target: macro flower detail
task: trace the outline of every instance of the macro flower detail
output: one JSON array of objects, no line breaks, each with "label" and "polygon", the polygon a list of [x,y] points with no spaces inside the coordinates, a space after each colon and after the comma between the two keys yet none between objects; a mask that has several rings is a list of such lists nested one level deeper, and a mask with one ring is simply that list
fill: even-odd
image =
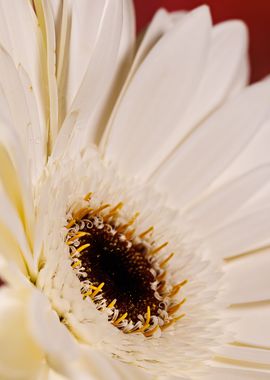
[{"label": "macro flower detail", "polygon": [[168,327],[184,315],[174,315],[186,300],[183,298],[178,304],[174,298],[187,281],[172,285],[168,287],[166,275],[166,266],[175,253],[158,258],[160,252],[167,246],[168,242],[156,246],[154,241],[145,238],[154,231],[153,225],[137,236],[133,225],[138,216],[137,212],[130,220],[120,223],[118,219],[123,203],[119,203],[113,207],[108,204],[102,204],[96,209],[91,207],[92,194],[90,193],[84,198],[86,204],[74,213],[67,226],[68,228],[67,243],[70,249],[71,264],[82,284],[82,297],[90,297],[100,311],[108,310],[108,317],[114,325],[126,333],[137,332],[142,333],[146,336],[151,336],[157,331]]},{"label": "macro flower detail", "polygon": [[245,27],[240,21],[229,21],[213,27],[208,7],[202,6],[189,13],[168,13],[163,9],[157,13],[137,45],[135,40],[133,2],[125,0],[58,1],[0,0],[0,181],[0,377],[4,379],[78,379],[82,380],[159,379],[265,379],[269,377],[268,344],[269,331],[268,256],[270,214],[268,209],[269,185],[270,84],[269,78],[248,87],[247,36]]}]

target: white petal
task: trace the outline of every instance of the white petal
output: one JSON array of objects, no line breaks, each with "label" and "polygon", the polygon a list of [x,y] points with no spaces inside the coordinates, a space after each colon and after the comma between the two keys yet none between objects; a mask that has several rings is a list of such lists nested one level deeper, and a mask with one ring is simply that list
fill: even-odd
[{"label": "white petal", "polygon": [[66,327],[60,322],[59,317],[52,309],[47,299],[39,292],[34,292],[31,298],[29,306],[29,315],[31,331],[33,335],[46,354],[49,364],[56,370],[65,374],[65,366],[68,361],[77,360],[77,343]]},{"label": "white petal", "polygon": [[243,61],[247,62],[247,31],[244,23],[237,21],[227,21],[214,27],[212,31],[212,40],[206,66],[196,93],[192,102],[182,121],[181,119],[182,138],[215,110],[233,91],[235,96],[247,83],[242,81],[237,80],[240,68],[243,70]]},{"label": "white petal", "polygon": [[[31,274],[35,273],[34,272],[33,263],[33,259],[32,255],[26,236],[23,224],[18,215],[16,211],[10,202],[2,188],[0,186],[0,225],[3,233],[4,231],[8,232],[7,238],[6,242],[7,246],[14,247],[14,241],[16,241],[18,245],[19,251],[22,256],[23,259],[28,267]],[[14,253],[18,251],[18,249],[14,252],[5,252],[1,253],[6,256],[10,253],[12,254],[10,258],[14,257]],[[11,240],[11,236],[13,237]],[[5,241],[5,239],[2,240]]]},{"label": "white petal", "polygon": [[[46,142],[43,138],[38,119],[35,115],[36,110],[36,102],[33,100],[29,103],[29,99],[33,94],[33,89],[29,78],[21,66],[17,70],[10,56],[0,47],[0,70],[2,74],[0,79],[1,93],[1,109],[0,113],[6,117],[7,111],[2,108],[7,107],[10,117],[20,139],[20,140],[31,166],[32,177],[34,181],[40,173],[45,158]],[[32,115],[32,110],[27,107],[33,105],[34,103],[33,116]],[[19,74],[20,74],[23,81],[23,83],[21,82]]]},{"label": "white petal", "polygon": [[44,68],[43,64],[44,52],[44,47],[42,39],[42,35],[35,15],[32,7],[30,1],[25,1],[15,0],[11,2],[1,0],[0,5],[0,22],[1,28],[0,39],[0,43],[12,57],[16,66],[22,65],[28,74],[33,88],[33,92],[37,101],[39,116],[39,120],[43,138],[46,139],[46,104],[47,100],[46,89],[46,85],[44,81]]},{"label": "white petal", "polygon": [[188,216],[196,226],[197,231],[198,231],[204,235],[209,234],[214,230],[225,224],[234,217],[235,213],[248,202],[248,200],[258,192],[259,192],[262,187],[270,181],[270,166],[265,165],[251,171],[232,181],[225,184],[211,193],[200,199],[198,203],[193,204],[186,212]]},{"label": "white petal", "polygon": [[269,302],[262,302],[246,304],[233,307],[230,311],[232,317],[236,318],[236,321],[231,324],[230,327],[234,334],[235,341],[245,345],[249,345],[252,347],[256,347],[264,349],[270,349],[270,328],[269,324],[270,312],[270,307]]},{"label": "white petal", "polygon": [[208,374],[202,377],[203,380],[259,380],[269,380],[270,373],[266,371],[262,370],[257,370],[251,367],[252,368],[234,368],[233,364],[227,366],[227,368],[225,363],[221,363],[218,367],[210,370]]},{"label": "white petal", "polygon": [[[121,169],[131,174],[135,174],[146,177],[169,151],[167,146],[164,150],[161,146],[174,132],[178,125],[182,113],[190,102],[196,88],[205,63],[208,50],[211,26],[210,16],[207,7],[202,7],[189,14],[159,40],[150,52],[134,76],[112,121],[107,138],[103,143],[105,147],[105,157],[118,163]],[[132,141],[132,144],[127,144],[127,141]]]},{"label": "white petal", "polygon": [[[98,22],[93,24],[97,29],[91,38],[95,38],[92,42],[94,45],[89,58],[87,67],[82,80],[76,79],[76,85],[80,83],[76,93],[71,96],[75,98],[69,108],[68,114],[58,137],[58,139],[69,140],[67,145],[71,153],[76,152],[90,143],[90,141],[96,141],[100,133],[101,122],[105,112],[107,104],[110,100],[110,92],[112,89],[115,72],[119,56],[119,49],[121,38],[122,29],[123,5],[121,0],[113,2],[107,0],[103,2],[92,2],[87,4],[98,4],[99,12]],[[76,127],[70,134],[69,117],[74,113],[78,114]],[[80,65],[78,58],[72,50],[71,53],[76,59],[76,65]],[[76,42],[78,47],[82,44]],[[63,91],[60,87],[59,92]],[[76,40],[78,42],[79,35]],[[81,74],[80,70],[77,74]]]},{"label": "white petal", "polygon": [[107,380],[110,373],[110,380],[135,380],[139,379],[144,380],[153,380],[152,376],[148,375],[146,372],[135,366],[124,364],[116,359],[112,359],[108,357],[104,353],[94,349],[83,347],[82,349],[80,361],[71,363],[67,366],[67,370],[68,378],[75,380],[79,379],[82,380]]},{"label": "white petal", "polygon": [[262,210],[252,213],[232,222],[225,226],[220,228],[205,238],[215,257],[228,258],[244,254],[245,253],[262,248],[270,244],[270,237],[269,233],[270,225],[270,208],[266,208]]},{"label": "white petal", "polygon": [[[236,260],[233,260],[227,264],[225,268],[226,296],[227,300],[232,304],[254,302],[270,300],[270,278],[269,274],[270,260],[270,249],[266,249],[259,252],[244,256]],[[247,229],[247,235],[251,232]]]},{"label": "white petal", "polygon": [[[2,165],[0,170],[2,186],[4,190],[9,201],[12,202],[13,206],[16,210],[19,217],[24,224],[30,240],[31,230],[32,232],[34,215],[33,210],[32,195],[29,180],[30,174],[29,174],[27,158],[19,140],[17,133],[9,123],[9,122],[3,119],[0,114],[0,156]],[[3,100],[2,94],[0,90],[0,99]],[[4,104],[0,100],[0,104]]]},{"label": "white petal", "polygon": [[222,183],[238,176],[242,174],[248,166],[251,169],[263,164],[268,163],[270,159],[269,154],[269,147],[268,142],[270,138],[270,118],[263,123],[258,132],[239,156],[226,170],[222,175],[216,182],[215,185],[218,185]]},{"label": "white petal", "polygon": [[45,85],[48,91],[48,100],[49,118],[48,123],[49,127],[48,134],[48,153],[50,153],[54,142],[56,138],[58,130],[58,100],[56,76],[56,60],[55,56],[56,48],[56,38],[55,34],[53,13],[49,1],[42,2],[34,0],[35,8],[42,33],[44,42],[46,47],[46,60],[44,74],[44,79]]},{"label": "white petal", "polygon": [[254,364],[254,367],[262,365],[269,365],[270,361],[270,351],[259,348],[246,346],[239,344],[231,344],[221,348],[217,349],[218,354],[223,357],[241,362],[249,362],[250,365]]},{"label": "white petal", "polygon": [[171,15],[164,9],[159,9],[156,13],[152,20],[143,37],[142,41],[139,46],[127,79],[125,86],[128,84],[140,65],[146,57],[149,52],[162,36],[172,28],[174,24]]},{"label": "white petal", "polygon": [[194,201],[225,168],[232,162],[259,130],[262,123],[269,111],[270,81],[263,81],[244,90],[239,96],[228,102],[211,116],[197,129],[190,136],[174,153],[157,172],[153,179],[158,186],[162,189],[169,192],[171,203],[181,208],[187,206],[188,202]]},{"label": "white petal", "polygon": [[32,379],[38,372],[43,359],[43,354],[33,339],[29,330],[25,307],[25,302],[24,295],[5,287],[0,288],[0,339],[1,343],[0,350],[0,375],[1,379],[10,380],[8,379],[27,380]]}]

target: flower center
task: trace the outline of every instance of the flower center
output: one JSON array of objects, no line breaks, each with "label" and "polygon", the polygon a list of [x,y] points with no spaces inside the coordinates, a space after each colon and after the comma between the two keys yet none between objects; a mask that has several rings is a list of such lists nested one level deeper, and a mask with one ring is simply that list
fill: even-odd
[{"label": "flower center", "polygon": [[1,287],[5,285],[5,281],[0,277],[0,287]]},{"label": "flower center", "polygon": [[157,330],[161,330],[172,324],[176,319],[180,319],[183,315],[175,316],[176,311],[181,307],[185,299],[177,303],[175,297],[186,281],[176,284],[172,284],[168,281],[166,267],[173,255],[172,253],[160,259],[158,254],[169,244],[166,242],[156,247],[149,237],[153,231],[152,226],[138,236],[132,227],[139,214],[135,214],[130,220],[123,222],[119,215],[122,203],[114,207],[106,204],[93,208],[90,201],[91,195],[85,197],[87,205],[72,213],[67,226],[68,231],[66,241],[69,247],[72,267],[81,281],[81,291],[84,299],[91,299],[95,304],[98,310],[107,312],[109,321],[124,332],[142,333],[146,336],[152,336]]}]

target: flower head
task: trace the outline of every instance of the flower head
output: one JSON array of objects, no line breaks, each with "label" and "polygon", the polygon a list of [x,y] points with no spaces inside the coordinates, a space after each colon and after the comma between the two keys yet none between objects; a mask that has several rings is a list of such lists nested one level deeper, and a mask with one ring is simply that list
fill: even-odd
[{"label": "flower head", "polygon": [[[213,27],[208,8],[201,7],[189,13],[171,14],[161,10],[157,13],[136,51],[132,3],[127,0],[81,1],[16,1],[20,13],[13,11],[14,3],[0,2],[0,21],[8,26],[0,37],[0,122],[0,154],[2,160],[0,198],[0,221],[1,277],[0,335],[5,347],[18,347],[18,351],[1,351],[0,374],[6,378],[26,379],[52,376],[52,370],[71,379],[106,379],[110,370],[112,378],[175,376],[183,378],[210,378],[218,373],[230,374],[229,363],[235,364],[234,373],[246,373],[250,354],[257,355],[252,364],[258,372],[265,352],[247,329],[239,329],[239,323],[251,323],[255,302],[262,301],[258,286],[251,296],[248,290],[241,293],[235,279],[250,271],[249,265],[258,257],[253,253],[268,244],[267,184],[270,168],[266,163],[269,157],[264,141],[268,131],[270,83],[266,80],[247,88],[246,31],[241,22],[231,21]],[[237,322],[230,322],[237,315]]]}]

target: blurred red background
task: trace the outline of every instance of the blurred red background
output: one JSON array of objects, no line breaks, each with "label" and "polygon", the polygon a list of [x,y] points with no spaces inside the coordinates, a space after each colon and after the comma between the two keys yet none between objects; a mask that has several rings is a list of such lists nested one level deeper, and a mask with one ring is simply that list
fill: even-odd
[{"label": "blurred red background", "polygon": [[205,1],[197,0],[134,0],[137,20],[137,30],[139,31],[148,24],[156,10],[161,7],[165,8],[170,11],[175,10],[188,10],[203,4],[207,4],[210,6],[214,22],[219,22],[223,20],[235,18],[244,20],[248,26],[250,35],[250,49],[251,71],[251,81],[257,81],[270,73],[270,0],[209,0]]}]

